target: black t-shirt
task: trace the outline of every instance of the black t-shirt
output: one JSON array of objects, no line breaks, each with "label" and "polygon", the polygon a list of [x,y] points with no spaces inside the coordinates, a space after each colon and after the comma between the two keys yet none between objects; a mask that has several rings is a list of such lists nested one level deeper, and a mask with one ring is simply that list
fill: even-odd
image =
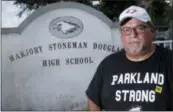
[{"label": "black t-shirt", "polygon": [[117,53],[112,54],[106,57],[99,65],[93,78],[90,83],[88,88],[86,92],[87,97],[90,99],[103,110],[116,111],[124,111],[137,110],[148,111],[173,110],[173,82],[172,59],[172,54],[170,50],[157,46],[155,52],[147,59],[143,61],[138,62],[134,62],[127,59],[123,50]]}]

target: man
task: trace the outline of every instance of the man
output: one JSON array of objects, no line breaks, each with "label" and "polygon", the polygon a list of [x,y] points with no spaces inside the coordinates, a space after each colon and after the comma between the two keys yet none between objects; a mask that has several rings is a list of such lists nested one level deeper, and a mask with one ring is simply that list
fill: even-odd
[{"label": "man", "polygon": [[123,11],[120,15],[119,18],[121,34],[121,40],[123,44],[124,50],[112,54],[106,57],[99,65],[94,76],[87,89],[86,94],[88,98],[88,110],[94,110],[125,111],[131,111],[135,110],[142,111],[156,111],[173,110],[173,82],[172,59],[172,55],[171,51],[165,48],[159,47],[161,46],[154,45],[152,41],[156,35],[155,27],[154,26],[149,15],[148,14],[145,9],[137,6],[131,6]]}]

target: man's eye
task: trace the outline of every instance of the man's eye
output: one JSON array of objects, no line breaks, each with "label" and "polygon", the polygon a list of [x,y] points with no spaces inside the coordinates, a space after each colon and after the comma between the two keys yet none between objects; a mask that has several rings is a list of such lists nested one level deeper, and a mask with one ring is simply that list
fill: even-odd
[{"label": "man's eye", "polygon": [[140,26],[135,29],[139,30],[144,30],[146,28],[144,26]]},{"label": "man's eye", "polygon": [[126,28],[122,29],[124,32],[126,32],[130,31],[130,28]]}]

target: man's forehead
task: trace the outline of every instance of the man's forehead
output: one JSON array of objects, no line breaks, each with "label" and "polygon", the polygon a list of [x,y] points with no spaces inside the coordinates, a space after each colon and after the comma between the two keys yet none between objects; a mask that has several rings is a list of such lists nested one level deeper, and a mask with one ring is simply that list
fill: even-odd
[{"label": "man's forehead", "polygon": [[124,26],[132,26],[130,27],[134,26],[143,25],[147,24],[135,18],[127,18],[129,19],[125,20],[124,24],[121,25]]}]

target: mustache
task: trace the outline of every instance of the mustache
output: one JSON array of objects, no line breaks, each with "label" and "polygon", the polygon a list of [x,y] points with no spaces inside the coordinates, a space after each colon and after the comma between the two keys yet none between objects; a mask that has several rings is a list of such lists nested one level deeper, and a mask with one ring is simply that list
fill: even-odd
[{"label": "mustache", "polygon": [[140,41],[138,40],[131,40],[127,43],[140,43]]}]

